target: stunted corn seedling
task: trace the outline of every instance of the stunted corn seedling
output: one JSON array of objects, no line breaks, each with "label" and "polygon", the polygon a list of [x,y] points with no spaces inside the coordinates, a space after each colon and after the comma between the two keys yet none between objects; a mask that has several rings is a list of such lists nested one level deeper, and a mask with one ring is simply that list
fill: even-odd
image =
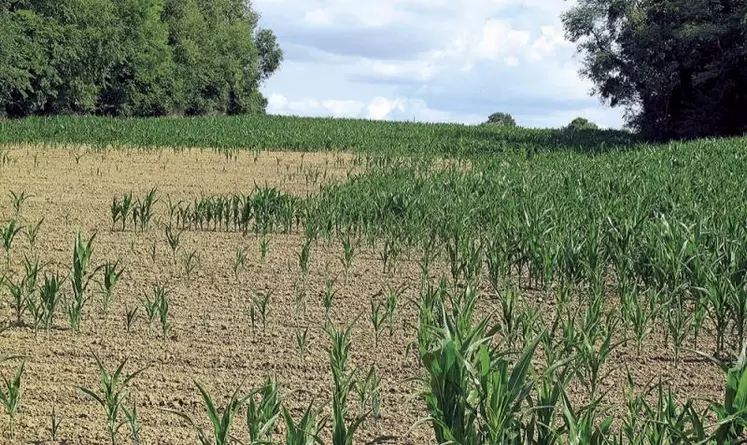
[{"label": "stunted corn seedling", "polygon": [[17,193],[11,190],[9,194],[14,211],[16,217],[18,217],[21,211],[22,206],[26,201],[34,195],[27,195],[24,191]]},{"label": "stunted corn seedling", "polygon": [[127,334],[129,334],[134,323],[137,319],[137,315],[139,308],[138,306],[134,306],[133,308],[129,308],[126,304],[125,306],[124,317],[125,322],[125,326]]},{"label": "stunted corn seedling", "polygon": [[10,262],[10,255],[13,243],[14,240],[17,234],[23,230],[23,227],[18,225],[16,220],[12,219],[0,231],[0,235],[2,238],[3,248],[5,253],[6,265],[6,270],[8,269]]},{"label": "stunted corn seedling", "polygon": [[187,422],[190,427],[197,433],[198,439],[201,445],[228,445],[232,442],[231,431],[234,419],[245,403],[248,397],[239,398],[240,387],[237,388],[231,396],[221,415],[216,407],[213,397],[207,391],[199,382],[194,381],[201,395],[206,410],[207,416],[211,424],[213,431],[212,440],[208,434],[187,414],[179,411],[167,409],[163,410],[169,412],[178,416]]},{"label": "stunted corn seedling", "polygon": [[127,412],[128,408],[124,405],[130,389],[130,383],[134,378],[147,369],[147,367],[142,368],[130,374],[124,374],[124,369],[129,359],[124,359],[113,373],[108,372],[97,355],[93,354],[97,365],[99,381],[99,386],[98,390],[93,390],[79,386],[78,389],[84,394],[92,399],[105,410],[107,421],[107,429],[112,445],[116,444],[116,437],[120,428],[124,423],[120,421],[120,412]]},{"label": "stunted corn seedling", "polygon": [[42,217],[35,225],[31,226],[24,231],[24,233],[30,246],[32,250],[35,250],[36,242],[40,227],[44,221],[45,217]]},{"label": "stunted corn seedling", "polygon": [[172,258],[175,265],[176,265],[177,257],[176,255],[180,245],[180,237],[183,232],[179,230],[174,232],[170,223],[165,226],[165,234],[168,245],[172,253]]},{"label": "stunted corn seedling", "polygon": [[269,251],[269,238],[265,236],[263,236],[260,241],[260,261],[263,265],[266,261],[266,257]]},{"label": "stunted corn seedling", "polygon": [[370,404],[370,412],[376,420],[381,417],[381,377],[377,374],[375,365],[372,365],[364,380],[358,380],[354,382],[354,388],[358,396],[358,400],[360,409],[360,414],[364,416]]},{"label": "stunted corn seedling", "polygon": [[322,295],[322,305],[324,309],[325,313],[325,317],[329,318],[329,313],[332,307],[332,305],[338,291],[334,287],[334,280],[328,278],[325,282],[325,289]]},{"label": "stunted corn seedling", "polygon": [[122,196],[121,200],[116,197],[113,198],[111,206],[112,230],[113,231],[117,223],[122,222],[121,230],[124,231],[132,208],[133,201],[132,192],[130,192]]},{"label": "stunted corn seedling", "polygon": [[50,424],[49,429],[50,437],[52,441],[56,441],[59,433],[59,429],[62,422],[63,418],[57,415],[56,408],[53,407],[50,417]]},{"label": "stunted corn seedling", "polygon": [[307,340],[309,329],[308,325],[303,331],[297,329],[295,334],[296,340],[297,349],[301,362],[305,364],[305,355],[307,347]]},{"label": "stunted corn seedling", "polygon": [[153,187],[145,196],[142,200],[138,199],[134,205],[132,213],[133,222],[136,230],[139,223],[141,229],[139,230],[144,231],[148,230],[154,211],[154,206],[158,200],[156,196],[157,187]]},{"label": "stunted corn seedling", "polygon": [[[0,402],[4,407],[9,420],[9,430],[11,439],[14,439],[14,429],[16,416],[17,416],[22,394],[22,378],[25,368],[25,360],[19,368],[12,379],[3,376],[3,386],[0,390]],[[8,360],[13,357],[0,360],[1,363]]]},{"label": "stunted corn seedling", "polygon": [[256,313],[259,317],[262,323],[263,334],[266,333],[266,330],[269,319],[270,311],[270,303],[273,293],[273,289],[268,291],[256,292],[252,298],[253,308],[256,308]]},{"label": "stunted corn seedling", "polygon": [[232,267],[234,277],[237,281],[239,278],[239,273],[245,268],[246,254],[245,250],[242,246],[236,249],[233,260]]},{"label": "stunted corn seedling", "polygon": [[299,266],[304,277],[308,276],[311,244],[312,241],[308,238],[303,244],[300,251],[298,255]]},{"label": "stunted corn seedling", "polygon": [[119,259],[115,262],[108,262],[104,264],[102,268],[103,276],[103,281],[99,283],[100,288],[100,292],[102,296],[101,307],[102,313],[106,316],[108,313],[114,298],[114,289],[124,271],[124,266],[120,267],[120,261]]},{"label": "stunted corn seedling", "polygon": [[192,250],[194,251],[187,253],[183,251],[182,258],[182,265],[184,269],[188,282],[191,281],[192,274],[197,266],[199,261],[199,256],[196,250]]},{"label": "stunted corn seedling", "polygon": [[350,225],[340,238],[343,249],[343,255],[340,261],[344,269],[346,279],[349,271],[352,265],[353,258],[360,242],[352,233],[353,229]]},{"label": "stunted corn seedling", "polygon": [[122,409],[130,432],[130,438],[134,445],[139,445],[141,442],[140,436],[140,432],[141,426],[139,420],[139,415],[137,409],[137,405],[133,397],[132,404],[132,409]]},{"label": "stunted corn seedling", "polygon": [[386,319],[386,309],[383,303],[376,301],[374,297],[370,301],[370,314],[369,319],[372,325],[374,332],[375,346],[378,347],[380,334],[384,323]]}]

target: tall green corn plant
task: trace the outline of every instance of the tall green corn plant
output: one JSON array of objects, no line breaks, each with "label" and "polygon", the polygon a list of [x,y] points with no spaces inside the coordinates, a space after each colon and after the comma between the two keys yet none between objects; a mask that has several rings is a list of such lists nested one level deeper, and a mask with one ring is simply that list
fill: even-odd
[{"label": "tall green corn plant", "polygon": [[344,330],[337,330],[330,322],[326,329],[331,342],[327,349],[333,380],[332,411],[332,445],[352,445],[354,434],[370,413],[369,411],[353,418],[352,422],[348,425],[347,420],[349,415],[347,403],[348,397],[355,382],[356,369],[348,370],[347,365],[349,352],[352,345],[351,333],[354,322]]},{"label": "tall green corn plant", "polygon": [[68,317],[71,327],[77,331],[80,326],[83,310],[87,300],[86,291],[91,278],[88,273],[88,269],[90,258],[93,252],[93,242],[96,236],[96,233],[86,242],[84,243],[80,233],[77,232],[73,252],[73,264],[71,277],[72,291],[73,289],[72,299],[68,303],[67,309]]},{"label": "tall green corn plant", "polygon": [[247,400],[247,405],[246,422],[249,435],[249,444],[267,443],[271,443],[272,435],[276,423],[280,415],[280,400],[278,394],[278,386],[277,381],[273,378],[267,378],[264,384],[260,389],[249,396]]},{"label": "tall green corn plant", "polygon": [[711,357],[714,362],[718,363],[725,372],[727,379],[724,399],[724,403],[710,402],[710,408],[716,415],[718,420],[717,427],[713,435],[713,439],[719,445],[739,443],[747,430],[747,355],[743,346],[739,359],[733,365],[719,362]]},{"label": "tall green corn plant", "polygon": [[522,403],[529,398],[532,387],[532,383],[528,378],[533,355],[541,338],[539,335],[535,340],[526,347],[522,355],[513,367],[509,371],[509,361],[502,355],[490,350],[488,346],[482,344],[477,354],[478,366],[476,367],[478,384],[479,409],[482,422],[480,427],[483,443],[506,444],[521,444],[523,439],[523,426],[521,422]]},{"label": "tall green corn plant", "polygon": [[[429,413],[428,417],[420,421],[430,423],[433,428],[437,443],[457,443],[466,445],[482,443],[478,428],[478,418],[479,408],[475,403],[472,383],[473,379],[470,368],[474,363],[481,346],[490,339],[486,336],[487,318],[474,325],[472,323],[476,295],[470,287],[462,300],[452,300],[461,303],[453,306],[451,314],[447,313],[443,303],[430,302],[426,300],[421,302],[418,331],[418,346],[420,359],[429,376],[423,381],[424,389],[421,395],[425,402]],[[436,295],[442,300],[445,296],[443,287]]]}]

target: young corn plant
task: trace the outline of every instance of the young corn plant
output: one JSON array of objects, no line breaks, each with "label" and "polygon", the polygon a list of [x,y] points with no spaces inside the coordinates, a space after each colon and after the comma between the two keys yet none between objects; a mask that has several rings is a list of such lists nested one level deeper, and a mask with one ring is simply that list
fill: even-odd
[{"label": "young corn plant", "polygon": [[137,403],[133,400],[131,409],[122,409],[125,416],[126,422],[129,428],[130,434],[130,439],[134,445],[138,445],[141,443],[140,434],[141,426],[139,420],[139,415],[137,409]]},{"label": "young corn plant", "polygon": [[345,232],[344,236],[341,237],[341,241],[343,249],[343,255],[340,261],[343,266],[345,273],[345,277],[347,278],[350,267],[351,268],[353,259],[358,246],[361,241],[352,236],[353,229],[349,226]]},{"label": "young corn plant", "polygon": [[246,250],[242,247],[238,247],[235,252],[232,267],[234,277],[237,281],[239,278],[239,273],[245,268],[246,256]]},{"label": "young corn plant", "polygon": [[271,289],[270,291],[260,292],[256,292],[252,298],[253,304],[253,308],[256,308],[256,314],[258,314],[262,324],[263,335],[266,333],[266,328],[269,320],[270,310],[270,303],[273,292]]},{"label": "young corn plant", "polygon": [[247,400],[247,405],[246,422],[249,435],[249,444],[272,443],[272,434],[275,428],[275,424],[280,416],[280,402],[278,394],[278,385],[276,380],[272,378],[268,378],[260,389],[252,393]]},{"label": "young corn plant", "polygon": [[10,256],[13,242],[17,234],[23,230],[23,227],[18,225],[16,220],[12,219],[8,224],[0,229],[0,236],[2,239],[3,248],[5,253],[6,265],[6,271],[10,264]]},{"label": "young corn plant", "polygon": [[385,295],[386,315],[387,325],[389,332],[390,337],[393,336],[395,326],[397,322],[397,317],[399,302],[399,300],[403,293],[406,287],[402,287],[396,290],[388,290]]},{"label": "young corn plant", "polygon": [[307,348],[308,342],[308,337],[309,327],[307,326],[303,331],[299,330],[296,330],[296,342],[298,354],[302,364],[305,363],[305,356]]},{"label": "young corn plant", "polygon": [[266,261],[266,257],[269,251],[269,238],[265,236],[260,240],[260,261],[263,265]]},{"label": "young corn plant", "polygon": [[337,290],[334,287],[334,280],[328,278],[325,282],[325,289],[322,295],[322,305],[324,309],[325,314],[325,318],[329,318],[329,313],[332,307],[333,302],[337,294]]},{"label": "young corn plant", "polygon": [[131,212],[133,203],[132,196],[132,191],[122,196],[124,197],[120,200],[115,197],[113,198],[111,206],[112,230],[113,231],[117,223],[121,222],[122,226],[121,230],[124,231],[126,228],[126,224]]},{"label": "young corn plant", "polygon": [[308,277],[310,255],[311,245],[311,240],[307,239],[301,247],[301,250],[298,255],[299,266],[304,277]]},{"label": "young corn plant", "polygon": [[332,414],[332,445],[352,445],[355,432],[369,415],[370,410],[353,418],[349,425],[347,422],[350,414],[347,407],[348,398],[355,381],[355,370],[349,371],[346,366],[350,349],[352,345],[351,332],[353,324],[344,330],[339,331],[330,323],[327,328],[331,343],[327,350],[329,356],[333,379]]},{"label": "young corn plant", "polygon": [[718,364],[726,374],[727,379],[724,400],[723,404],[710,400],[710,408],[718,419],[717,427],[713,435],[713,440],[719,445],[743,443],[744,434],[747,429],[747,355],[743,346],[739,357],[734,364],[720,362],[713,357],[709,358]]},{"label": "young corn plant", "polygon": [[15,217],[18,217],[21,211],[22,206],[27,200],[34,195],[27,195],[24,190],[20,193],[17,193],[11,190],[9,193],[9,195],[13,209],[14,209]]},{"label": "young corn plant", "polygon": [[148,368],[146,367],[129,374],[124,374],[124,369],[129,359],[123,360],[112,374],[107,370],[98,356],[93,354],[96,361],[99,377],[99,386],[98,390],[94,390],[84,387],[78,386],[79,391],[92,399],[105,410],[107,421],[107,429],[112,445],[117,444],[116,439],[119,429],[126,423],[120,420],[120,412],[126,413],[128,409],[125,404],[126,399],[129,392],[131,381]]},{"label": "young corn plant", "polygon": [[93,242],[96,236],[95,233],[85,244],[82,239],[80,233],[77,233],[73,252],[73,268],[71,276],[71,282],[73,290],[72,297],[68,303],[67,308],[68,319],[71,327],[76,331],[79,330],[82,317],[83,310],[88,298],[86,292],[89,282],[91,278],[88,273],[88,267],[91,256],[93,252]]},{"label": "young corn plant", "polygon": [[[0,402],[4,407],[9,420],[9,429],[11,440],[14,438],[14,430],[16,417],[19,409],[22,393],[22,378],[25,368],[25,360],[19,368],[12,379],[3,376],[3,384],[0,390]],[[16,357],[10,357],[0,360],[2,362]]]},{"label": "young corn plant", "polygon": [[101,306],[102,313],[107,316],[114,298],[114,289],[124,271],[124,266],[120,267],[120,261],[119,259],[115,262],[108,262],[104,264],[102,268],[103,276],[103,280],[99,283],[100,291],[102,297]]},{"label": "young corn plant", "polygon": [[27,240],[33,252],[35,250],[36,242],[39,231],[42,224],[45,218],[41,218],[35,225],[31,226],[24,231]]},{"label": "young corn plant", "polygon": [[187,253],[183,253],[182,258],[182,265],[184,269],[188,282],[190,282],[192,274],[196,267],[199,261],[199,256],[196,250],[191,251],[193,252]]},{"label": "young corn plant", "polygon": [[214,399],[210,394],[200,383],[195,380],[194,382],[200,393],[206,410],[207,416],[211,424],[213,431],[213,438],[202,428],[187,414],[180,411],[165,409],[162,410],[176,415],[188,423],[191,428],[195,430],[200,444],[203,445],[228,445],[233,443],[231,432],[234,419],[246,402],[247,397],[241,398],[239,396],[240,386],[236,389],[230,398],[227,404],[222,411],[222,416],[216,407]]},{"label": "young corn plant", "polygon": [[692,315],[683,308],[678,303],[666,310],[665,316],[666,326],[669,336],[672,340],[676,365],[679,365],[682,348],[684,343],[692,328]]},{"label": "young corn plant", "polygon": [[171,330],[171,325],[169,321],[169,298],[168,294],[164,289],[160,294],[158,301],[157,311],[160,324],[161,327],[161,331],[164,341],[167,337],[167,333]]},{"label": "young corn plant", "polygon": [[377,374],[375,365],[370,368],[364,380],[354,382],[354,388],[358,396],[360,411],[360,415],[364,415],[366,412],[366,407],[370,404],[370,412],[375,419],[379,419],[381,416],[381,376]]},{"label": "young corn plant", "polygon": [[296,424],[289,410],[284,406],[282,406],[282,416],[284,420],[286,428],[286,432],[285,445],[317,445],[322,443],[319,437],[325,423],[319,421],[319,410],[313,407],[313,400],[305,410],[301,420]]},{"label": "young corn plant", "polygon": [[56,442],[59,432],[60,426],[62,422],[63,418],[57,415],[56,408],[53,407],[50,417],[50,424],[49,431],[52,442]]},{"label": "young corn plant", "polygon": [[11,296],[11,307],[15,314],[16,324],[21,325],[23,321],[23,316],[27,309],[25,294],[25,284],[23,278],[20,283],[15,283],[9,278],[5,276],[4,283]]},{"label": "young corn plant", "polygon": [[177,252],[179,248],[180,244],[180,237],[183,231],[178,231],[174,232],[172,228],[170,223],[165,226],[165,234],[168,245],[172,253],[172,259],[175,266],[177,262]]},{"label": "young corn plant", "polygon": [[54,324],[54,320],[58,305],[62,299],[62,289],[65,279],[58,274],[49,274],[48,276],[45,272],[44,282],[39,289],[39,293],[43,312],[43,323],[45,330],[49,331]]},{"label": "young corn plant", "polygon": [[157,188],[153,187],[142,200],[138,199],[133,213],[133,217],[137,216],[137,221],[135,222],[140,224],[140,230],[144,231],[148,230],[150,222],[152,218],[154,210],[154,206],[157,201],[156,194]]},{"label": "young corn plant", "polygon": [[134,306],[133,308],[129,308],[126,304],[125,306],[124,317],[125,322],[125,326],[127,334],[129,335],[132,327],[137,319],[138,312],[139,308],[138,306]]},{"label": "young corn plant", "polygon": [[373,297],[370,302],[370,312],[369,319],[372,325],[374,332],[375,346],[378,347],[380,335],[386,319],[386,309],[383,303],[377,301]]}]

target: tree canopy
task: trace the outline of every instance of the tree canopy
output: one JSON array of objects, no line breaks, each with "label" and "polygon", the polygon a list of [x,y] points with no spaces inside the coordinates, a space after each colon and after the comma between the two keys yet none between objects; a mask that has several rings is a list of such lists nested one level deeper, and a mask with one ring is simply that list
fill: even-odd
[{"label": "tree canopy", "polygon": [[507,127],[516,127],[516,122],[512,115],[508,113],[502,112],[497,112],[492,114],[488,118],[487,122],[485,124],[506,126]]},{"label": "tree canopy", "polygon": [[621,106],[627,110],[628,123],[647,137],[655,140],[692,138],[717,135],[722,136],[741,134],[747,131],[747,51],[747,0],[580,0],[562,17],[567,37],[576,44],[583,57],[583,74],[595,84],[594,93],[613,106]]},{"label": "tree canopy", "polygon": [[32,115],[90,113],[120,116],[154,116],[172,114],[236,114],[264,112],[267,102],[258,89],[280,66],[283,54],[272,31],[258,28],[258,15],[245,0],[0,0],[0,114],[16,117]]}]

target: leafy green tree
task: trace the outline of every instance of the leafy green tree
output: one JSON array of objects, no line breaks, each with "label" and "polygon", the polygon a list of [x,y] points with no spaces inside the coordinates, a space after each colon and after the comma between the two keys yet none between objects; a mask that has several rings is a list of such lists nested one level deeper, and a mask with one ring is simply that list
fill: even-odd
[{"label": "leafy green tree", "polygon": [[175,65],[172,56],[172,51],[168,44],[168,26],[160,20],[164,5],[162,0],[116,0],[120,26],[118,38],[122,42],[118,59],[113,67],[107,87],[102,95],[100,107],[103,112],[110,114],[148,116],[164,115],[172,109],[175,101],[174,76]]},{"label": "leafy green tree", "polygon": [[598,125],[582,117],[578,117],[573,119],[565,129],[573,131],[584,130],[595,130],[599,128]]},{"label": "leafy green tree", "polygon": [[508,127],[515,127],[516,123],[515,119],[508,113],[501,112],[497,112],[492,114],[488,117],[486,124],[497,125]]},{"label": "leafy green tree", "polygon": [[595,84],[594,92],[610,105],[625,107],[629,125],[651,139],[658,140],[741,134],[747,129],[747,71],[747,0],[581,0],[562,16],[567,37],[576,44],[583,57],[583,74]]},{"label": "leafy green tree", "polygon": [[264,113],[267,102],[259,90],[262,83],[277,70],[282,60],[282,53],[271,30],[257,30],[258,15],[245,0],[0,0],[0,115],[19,117],[31,115],[85,113],[131,116],[148,116],[169,114],[248,113]]}]

